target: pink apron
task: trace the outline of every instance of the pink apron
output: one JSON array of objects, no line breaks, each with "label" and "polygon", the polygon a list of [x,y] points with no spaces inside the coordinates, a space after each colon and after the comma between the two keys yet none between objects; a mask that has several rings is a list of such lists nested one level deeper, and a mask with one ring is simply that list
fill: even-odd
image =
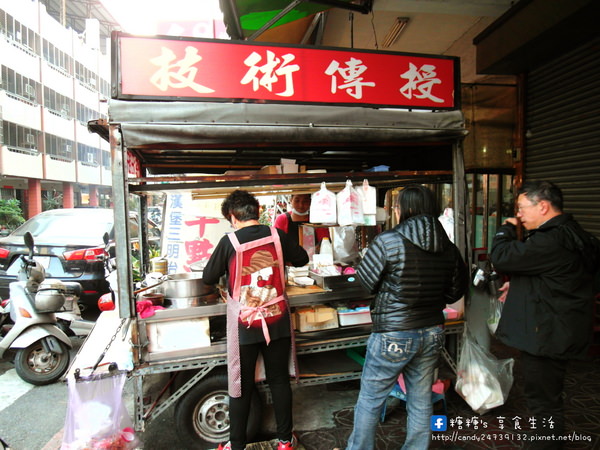
[{"label": "pink apron", "polygon": [[[242,396],[241,383],[241,371],[239,347],[239,320],[247,321],[249,327],[256,319],[261,322],[262,329],[267,345],[271,342],[268,327],[266,322],[267,308],[284,300],[290,319],[291,349],[290,356],[290,375],[297,378],[297,364],[295,348],[295,338],[288,301],[285,295],[285,279],[283,254],[279,237],[275,228],[270,226],[271,235],[257,240],[241,244],[234,233],[229,233],[228,236],[235,250],[236,265],[235,274],[230,274],[230,284],[233,279],[233,286],[231,295],[228,294],[227,309],[227,349],[228,371],[228,385],[229,395],[234,398]],[[271,243],[274,245],[279,263],[277,266],[282,284],[282,294],[268,301],[257,306],[242,305],[240,301],[243,263],[243,255],[245,251]],[[259,363],[262,364],[262,359],[259,354]]]}]

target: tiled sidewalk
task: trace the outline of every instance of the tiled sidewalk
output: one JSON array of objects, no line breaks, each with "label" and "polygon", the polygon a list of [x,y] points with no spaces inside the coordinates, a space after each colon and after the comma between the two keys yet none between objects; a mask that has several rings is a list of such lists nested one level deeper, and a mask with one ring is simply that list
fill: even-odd
[{"label": "tiled sidewalk", "polygon": [[[455,430],[455,441],[433,441],[430,448],[463,449],[524,449],[531,448],[522,440],[531,434],[522,389],[520,366],[517,357],[513,373],[515,380],[507,402],[502,406],[494,409],[481,416],[474,413],[464,400],[451,389],[447,394],[447,415],[449,419],[461,417],[465,421],[474,417],[480,419],[479,427],[476,431],[473,425],[464,426],[462,430],[450,429],[444,434],[450,439]],[[585,361],[572,362],[568,370],[565,405],[566,419],[566,429],[576,440],[565,443],[564,449],[600,449],[600,358],[591,358]],[[305,412],[300,413],[297,422],[300,441],[307,450],[328,450],[345,447],[352,428],[354,402],[358,393],[358,383],[350,382],[338,388],[347,390],[348,406],[341,409],[333,410],[326,408],[322,411],[315,411],[314,415],[332,414],[334,425],[315,429],[303,428]],[[406,414],[403,402],[396,401],[389,405],[386,420],[378,428],[376,450],[399,449],[406,432]],[[516,352],[497,343],[493,344],[493,353],[500,358],[518,356]],[[515,429],[514,418],[519,417],[521,429]],[[505,427],[501,427],[499,417],[504,417]],[[438,414],[442,414],[438,404],[436,409]],[[323,388],[328,390],[332,389],[333,385]],[[326,402],[325,397],[321,401]]]}]

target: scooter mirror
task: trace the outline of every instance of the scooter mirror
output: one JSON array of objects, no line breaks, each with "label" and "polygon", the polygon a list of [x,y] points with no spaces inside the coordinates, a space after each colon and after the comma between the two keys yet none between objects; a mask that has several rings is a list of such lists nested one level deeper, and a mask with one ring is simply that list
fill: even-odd
[{"label": "scooter mirror", "polygon": [[106,247],[108,247],[110,239],[110,237],[108,232],[105,232],[103,236],[103,241]]},{"label": "scooter mirror", "polygon": [[29,250],[29,258],[33,257],[34,244],[34,240],[32,235],[29,231],[24,234],[24,240],[25,244]]}]

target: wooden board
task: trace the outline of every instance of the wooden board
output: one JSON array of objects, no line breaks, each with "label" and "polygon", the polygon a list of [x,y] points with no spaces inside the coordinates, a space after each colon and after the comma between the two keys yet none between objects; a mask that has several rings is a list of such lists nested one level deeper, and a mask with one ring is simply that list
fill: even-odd
[{"label": "wooden board", "polygon": [[326,291],[320,287],[316,285],[309,286],[303,287],[288,285],[286,288],[286,292],[289,297],[314,293],[319,293]]}]

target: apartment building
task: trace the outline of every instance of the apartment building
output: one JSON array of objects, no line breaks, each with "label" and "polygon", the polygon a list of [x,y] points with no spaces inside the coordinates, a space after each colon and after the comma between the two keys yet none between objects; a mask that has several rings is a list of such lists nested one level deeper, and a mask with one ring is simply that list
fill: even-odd
[{"label": "apartment building", "polygon": [[[87,19],[85,32],[81,34],[63,26],[47,13],[45,6],[36,0],[0,0],[0,199],[18,198],[26,219],[42,211],[42,199],[57,199],[62,207],[85,206],[109,206],[111,193],[110,153],[108,144],[87,130],[88,120],[107,117],[107,100],[110,96],[110,45],[101,45],[97,19]],[[103,54],[101,47],[108,49]]]}]

